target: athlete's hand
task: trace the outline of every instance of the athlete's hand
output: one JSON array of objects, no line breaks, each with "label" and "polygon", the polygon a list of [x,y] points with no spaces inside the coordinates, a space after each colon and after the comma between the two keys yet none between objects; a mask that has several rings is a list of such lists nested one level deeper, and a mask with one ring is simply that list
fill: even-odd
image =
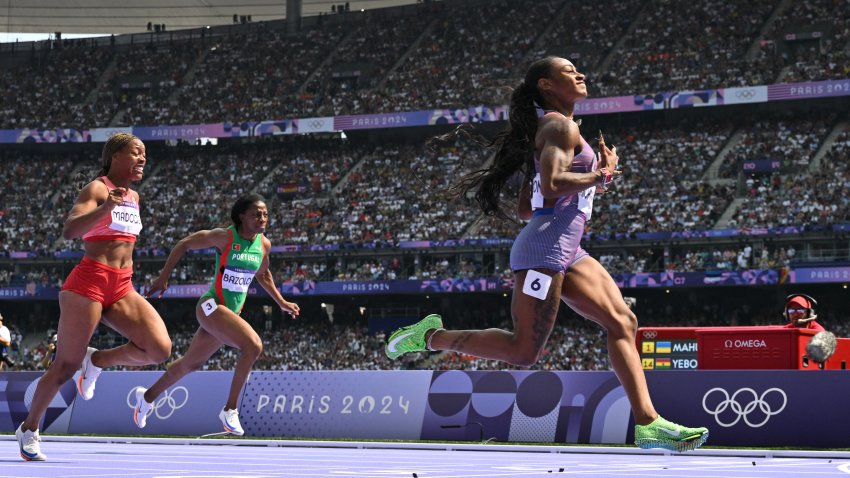
[{"label": "athlete's hand", "polygon": [[284,300],[282,306],[281,304],[281,309],[285,312],[293,316],[293,318],[299,316],[300,312],[300,308],[298,304]]},{"label": "athlete's hand", "polygon": [[110,191],[106,200],[101,207],[111,212],[114,207],[122,203],[124,194],[125,194],[128,188],[119,187]]},{"label": "athlete's hand", "polygon": [[616,146],[609,148],[602,139],[599,143],[601,160],[599,167],[599,169],[606,168],[615,176],[622,174],[622,172],[617,170],[619,161],[619,158],[616,152]]},{"label": "athlete's hand", "polygon": [[161,298],[163,294],[164,294],[168,287],[168,278],[166,277],[158,276],[152,283],[146,294],[145,293],[145,298],[149,298],[157,292],[160,294],[155,298]]}]

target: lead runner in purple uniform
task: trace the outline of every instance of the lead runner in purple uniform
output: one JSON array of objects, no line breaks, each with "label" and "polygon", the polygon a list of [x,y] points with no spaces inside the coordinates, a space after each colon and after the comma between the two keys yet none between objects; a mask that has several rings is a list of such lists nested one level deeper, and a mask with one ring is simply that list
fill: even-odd
[{"label": "lead runner in purple uniform", "polygon": [[[510,258],[516,281],[512,301],[513,331],[498,329],[455,331],[443,330],[441,316],[433,314],[414,325],[397,330],[389,338],[385,352],[394,359],[405,353],[429,350],[448,350],[523,366],[533,365],[538,359],[552,330],[561,300],[582,316],[606,328],[610,361],[630,401],[635,420],[635,444],[643,448],[663,448],[680,451],[696,449],[708,438],[708,429],[684,427],[661,418],[653,406],[635,343],[637,320],[609,273],[579,245],[585,224],[591,217],[593,199],[619,174],[616,148],[608,148],[600,137],[600,158],[598,163],[590,145],[582,138],[573,116],[575,104],[587,96],[585,78],[569,60],[556,57],[548,57],[533,63],[511,97],[509,129],[498,135],[493,143],[496,152],[492,166],[468,175],[458,187],[462,195],[472,190],[485,215],[502,215],[499,197],[507,181],[520,170],[525,178],[518,199],[519,217],[529,221],[514,242]],[[538,107],[543,109],[545,115],[538,117]]]}]

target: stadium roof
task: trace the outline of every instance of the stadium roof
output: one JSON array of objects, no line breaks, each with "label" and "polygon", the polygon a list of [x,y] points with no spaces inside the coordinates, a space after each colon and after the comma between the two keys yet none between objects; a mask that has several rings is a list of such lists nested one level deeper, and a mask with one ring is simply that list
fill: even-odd
[{"label": "stadium roof", "polygon": [[[286,18],[286,0],[134,0],[127,5],[121,5],[113,0],[0,0],[0,32],[41,33],[64,33],[113,34],[145,32],[148,22],[155,24],[165,24],[168,30],[232,24],[234,14],[250,16],[253,22]],[[302,15],[311,16],[331,12],[332,6],[346,4],[346,0],[302,0]],[[370,9],[417,3],[417,0],[349,0],[351,10]]]}]

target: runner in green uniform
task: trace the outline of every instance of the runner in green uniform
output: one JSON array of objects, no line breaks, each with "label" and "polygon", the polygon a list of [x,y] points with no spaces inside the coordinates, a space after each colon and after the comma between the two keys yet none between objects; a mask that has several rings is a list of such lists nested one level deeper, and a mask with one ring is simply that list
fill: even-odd
[{"label": "runner in green uniform", "polygon": [[171,252],[160,274],[150,287],[147,298],[157,293],[161,297],[168,287],[168,280],[177,263],[187,250],[216,248],[216,275],[209,290],[200,299],[196,307],[196,316],[200,325],[185,355],[174,362],[150,388],[136,387],[134,391],[135,398],[134,421],[140,428],[144,427],[154,401],[160,394],[187,374],[198,369],[224,344],[240,349],[240,357],[235,369],[227,402],[219,416],[226,432],[239,436],[244,433],[238,418],[237,404],[240,393],[256,360],[262,352],[262,340],[249,324],[239,316],[245,301],[249,286],[254,278],[269,294],[282,310],[294,316],[299,315],[299,306],[284,299],[275,286],[272,275],[268,268],[268,255],[272,244],[263,234],[268,222],[268,210],[263,198],[255,193],[238,198],[231,211],[232,226],[225,229],[202,230],[189,235],[177,243]]}]

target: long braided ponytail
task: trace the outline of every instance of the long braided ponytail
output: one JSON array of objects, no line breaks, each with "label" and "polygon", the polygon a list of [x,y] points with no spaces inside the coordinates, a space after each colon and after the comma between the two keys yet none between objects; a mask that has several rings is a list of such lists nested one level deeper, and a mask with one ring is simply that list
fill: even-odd
[{"label": "long braided ponytail", "polygon": [[530,182],[534,173],[533,151],[538,124],[537,106],[543,106],[543,99],[537,88],[538,79],[548,77],[555,57],[547,57],[533,63],[529,68],[524,79],[511,95],[509,119],[510,127],[498,134],[486,147],[496,148],[493,162],[489,167],[475,171],[465,176],[454,189],[462,196],[473,190],[475,199],[485,215],[509,218],[503,208],[500,198],[502,190],[510,178],[518,171],[522,171],[524,178],[523,183]]}]

